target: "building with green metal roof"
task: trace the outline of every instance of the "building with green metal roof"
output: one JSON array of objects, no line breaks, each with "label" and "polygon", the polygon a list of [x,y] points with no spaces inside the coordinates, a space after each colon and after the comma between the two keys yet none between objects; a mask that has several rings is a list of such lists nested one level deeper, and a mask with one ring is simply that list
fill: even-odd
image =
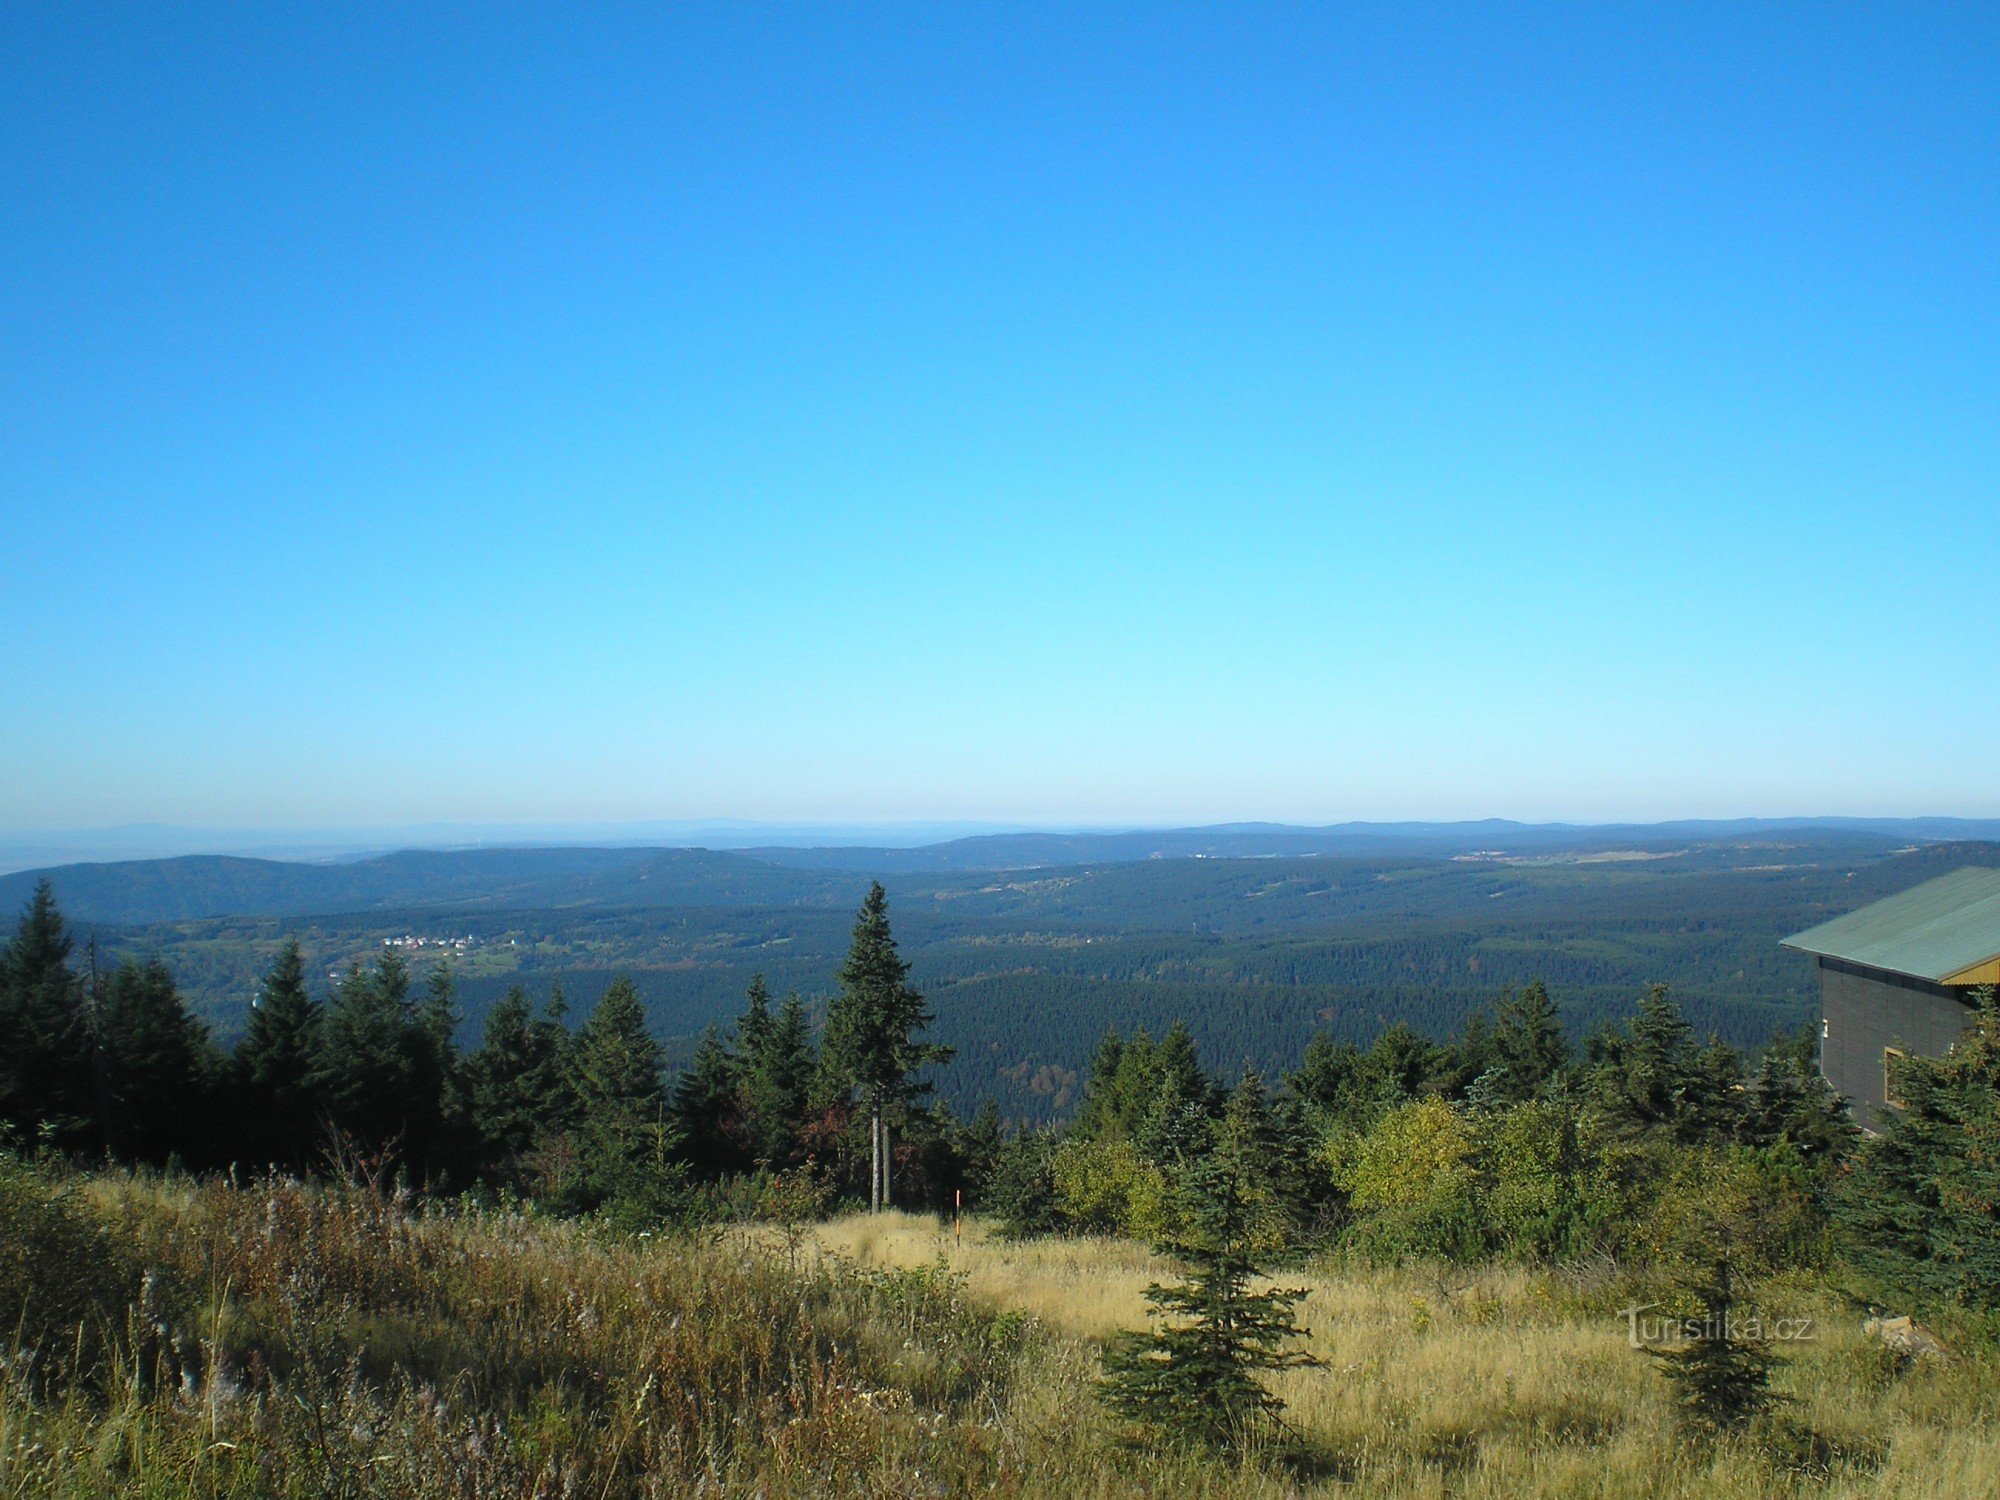
[{"label": "building with green metal roof", "polygon": [[1814,956],[1820,973],[1822,1006],[1821,1067],[1832,1086],[1851,1101],[1856,1119],[1866,1128],[1878,1124],[1882,1110],[1896,1105],[1894,1067],[1901,1056],[1943,1056],[1969,1023],[1974,988],[2000,982],[2000,870],[1966,867],[1784,939],[1783,946]]}]

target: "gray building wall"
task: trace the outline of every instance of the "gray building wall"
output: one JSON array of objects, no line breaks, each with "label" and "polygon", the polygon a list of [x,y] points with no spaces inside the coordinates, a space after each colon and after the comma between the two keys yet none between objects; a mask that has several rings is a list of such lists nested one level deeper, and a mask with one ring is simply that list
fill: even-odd
[{"label": "gray building wall", "polygon": [[1971,1008],[1951,988],[1822,956],[1819,961],[1822,999],[1821,1069],[1835,1090],[1851,1099],[1855,1121],[1865,1128],[1875,1129],[1884,1104],[1885,1052],[1892,1047],[1925,1058],[1943,1056],[1971,1020]]}]

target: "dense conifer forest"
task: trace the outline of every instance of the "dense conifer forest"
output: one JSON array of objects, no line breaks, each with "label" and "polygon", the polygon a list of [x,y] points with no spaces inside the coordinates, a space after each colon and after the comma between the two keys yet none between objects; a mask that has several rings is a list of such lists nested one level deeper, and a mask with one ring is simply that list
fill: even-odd
[{"label": "dense conifer forest", "polygon": [[[934,1036],[960,1059],[934,1082],[961,1113],[993,1099],[1008,1119],[1057,1120],[1075,1105],[1085,1059],[1104,1025],[1160,1031],[1182,1020],[1215,1065],[1279,1074],[1296,1065],[1317,1031],[1365,1044],[1399,1020],[1439,1041],[1506,992],[1540,979],[1559,994],[1574,1039],[1624,1013],[1649,983],[1667,983],[1693,1024],[1747,1050],[1808,1018],[1814,998],[1811,964],[1777,946],[1784,935],[1962,864],[2000,861],[1993,844],[1901,845],[1885,834],[1817,828],[1713,841],[1632,836],[1632,845],[1496,857],[1141,858],[1097,865],[891,875],[900,945],[937,1015]],[[449,960],[463,1046],[476,1046],[483,1018],[519,984],[540,1005],[560,983],[571,1005],[592,1005],[620,975],[630,982],[671,1065],[685,1065],[705,1028],[730,1024],[754,975],[822,1023],[867,874],[836,866],[879,851],[768,851],[756,857],[699,850],[550,850],[402,854],[328,867],[216,858],[70,867],[50,873],[59,901],[108,967],[125,957],[166,962],[190,1009],[225,1042],[241,1033],[266,972],[289,941],[300,943],[306,987],[320,999],[354,966],[372,967],[386,942],[424,941],[396,951],[418,969]],[[37,876],[0,877],[0,897],[18,911]],[[814,853],[809,869],[771,862]]]}]

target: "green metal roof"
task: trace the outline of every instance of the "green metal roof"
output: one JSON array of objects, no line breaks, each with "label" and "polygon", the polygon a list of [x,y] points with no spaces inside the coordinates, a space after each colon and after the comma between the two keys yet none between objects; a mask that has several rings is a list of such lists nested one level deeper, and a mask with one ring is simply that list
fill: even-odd
[{"label": "green metal roof", "polygon": [[1968,866],[1784,939],[1781,946],[1935,982],[2000,956],[2000,870]]}]

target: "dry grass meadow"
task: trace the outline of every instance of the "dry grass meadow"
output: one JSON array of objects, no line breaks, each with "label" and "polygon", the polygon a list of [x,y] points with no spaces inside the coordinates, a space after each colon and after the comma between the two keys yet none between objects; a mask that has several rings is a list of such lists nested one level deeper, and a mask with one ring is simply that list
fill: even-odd
[{"label": "dry grass meadow", "polygon": [[0,1290],[28,1309],[0,1352],[0,1497],[343,1500],[733,1496],[1450,1496],[1988,1496],[2000,1493],[2000,1385],[1990,1354],[1898,1370],[1862,1334],[1857,1313],[1811,1282],[1767,1288],[1766,1306],[1817,1322],[1779,1378],[1792,1402],[1776,1437],[1709,1450],[1677,1437],[1662,1380],[1624,1338],[1622,1287],[1606,1272],[1369,1270],[1324,1264],[1286,1275],[1312,1292],[1303,1309],[1322,1367],[1281,1378],[1296,1441],[1240,1465],[1131,1445],[1093,1398],[1100,1341],[1145,1319],[1144,1287],[1167,1271],[1139,1245],[1113,1240],[1000,1241],[975,1221],[960,1240],[931,1220],[899,1215],[639,1240],[523,1213],[385,1201],[369,1192],[274,1182],[234,1186],[111,1172],[61,1182],[15,1177],[0,1208]]},{"label": "dry grass meadow", "polygon": [[[1364,1269],[1318,1264],[1281,1278],[1310,1289],[1302,1315],[1323,1368],[1286,1373],[1277,1383],[1315,1467],[1201,1478],[1194,1489],[1211,1494],[1276,1495],[1308,1490],[1380,1495],[1642,1497],[1791,1494],[1950,1498],[2000,1495],[2000,1374],[1989,1357],[1897,1368],[1862,1330],[1862,1314],[1809,1279],[1767,1287],[1763,1301],[1773,1315],[1812,1318],[1814,1338],[1787,1344],[1788,1362],[1778,1379],[1794,1441],[1782,1454],[1747,1444],[1707,1453],[1678,1436],[1662,1379],[1626,1338],[1627,1295],[1610,1273],[1546,1273],[1517,1267]],[[1169,1269],[1131,1241],[1089,1239],[1006,1242],[971,1222],[960,1239],[927,1217],[849,1217],[821,1228],[816,1241],[826,1253],[867,1266],[908,1267],[940,1261],[962,1275],[971,1296],[1030,1314],[1064,1351],[1071,1374],[1039,1394],[1050,1423],[1093,1423],[1082,1388],[1094,1341],[1145,1321],[1144,1287]]]}]

